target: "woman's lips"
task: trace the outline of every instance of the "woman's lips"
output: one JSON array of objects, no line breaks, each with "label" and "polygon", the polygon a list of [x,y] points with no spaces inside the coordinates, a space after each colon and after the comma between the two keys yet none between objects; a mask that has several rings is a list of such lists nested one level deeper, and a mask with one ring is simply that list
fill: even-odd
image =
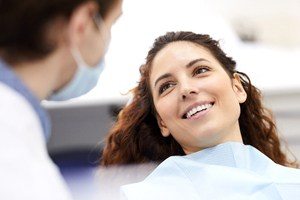
[{"label": "woman's lips", "polygon": [[195,116],[199,116],[205,113],[205,111],[207,111],[213,107],[214,103],[215,102],[204,102],[206,103],[201,103],[195,104],[192,106],[188,107],[187,111],[185,113],[182,117],[184,119],[193,119],[197,117]]},{"label": "woman's lips", "polygon": [[209,112],[212,107],[211,105],[211,107],[204,110],[198,112],[191,116],[192,117],[186,118],[189,120],[193,120],[200,119],[201,118]]}]

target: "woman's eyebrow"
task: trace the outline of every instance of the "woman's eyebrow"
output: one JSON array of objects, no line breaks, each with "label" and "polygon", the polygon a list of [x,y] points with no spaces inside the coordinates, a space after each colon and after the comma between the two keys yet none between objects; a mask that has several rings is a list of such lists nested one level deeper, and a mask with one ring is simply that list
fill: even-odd
[{"label": "woman's eyebrow", "polygon": [[[202,62],[204,61],[209,62],[209,61],[203,58],[201,58],[193,60],[186,65],[187,69],[188,68],[192,66],[196,63],[198,62]],[[172,75],[169,73],[167,73],[163,75],[158,78],[157,79],[155,82],[154,87],[156,87],[157,83],[161,80],[169,77]]]},{"label": "woman's eyebrow", "polygon": [[160,80],[167,78],[173,75],[170,74],[172,73],[167,73],[163,75],[156,79],[158,80],[155,81],[154,88]]},{"label": "woman's eyebrow", "polygon": [[186,65],[187,68],[189,68],[195,64],[195,63],[204,61],[209,62],[209,61],[203,58],[201,58],[193,60]]}]

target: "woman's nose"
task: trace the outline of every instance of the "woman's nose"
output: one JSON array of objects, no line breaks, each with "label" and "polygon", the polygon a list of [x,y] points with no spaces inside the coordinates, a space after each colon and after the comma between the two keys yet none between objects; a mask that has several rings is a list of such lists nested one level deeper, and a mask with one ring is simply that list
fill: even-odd
[{"label": "woman's nose", "polygon": [[181,100],[185,100],[189,98],[192,98],[198,94],[197,88],[196,88],[192,86],[186,85],[181,89],[181,92],[180,96]]}]

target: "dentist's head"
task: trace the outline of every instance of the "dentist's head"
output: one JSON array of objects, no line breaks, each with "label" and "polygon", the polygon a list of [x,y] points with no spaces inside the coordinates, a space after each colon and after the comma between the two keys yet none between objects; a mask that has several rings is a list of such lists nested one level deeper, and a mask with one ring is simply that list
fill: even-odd
[{"label": "dentist's head", "polygon": [[111,27],[122,13],[122,0],[27,0],[23,1],[13,0],[8,1],[0,1],[0,58],[10,65],[12,68],[39,99],[65,100],[83,95],[92,89],[96,84],[103,67],[103,59],[109,44]]}]

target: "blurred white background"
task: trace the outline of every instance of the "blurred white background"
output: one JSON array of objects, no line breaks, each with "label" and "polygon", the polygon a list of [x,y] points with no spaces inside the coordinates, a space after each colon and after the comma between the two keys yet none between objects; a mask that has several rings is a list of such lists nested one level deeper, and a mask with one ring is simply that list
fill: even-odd
[{"label": "blurred white background", "polygon": [[244,0],[124,0],[123,7],[123,15],[112,29],[112,40],[106,56],[106,66],[95,89],[83,97],[61,104],[45,102],[46,106],[51,107],[74,105],[81,105],[102,102],[106,103],[120,101],[124,102],[129,97],[124,94],[134,87],[139,79],[139,66],[144,63],[147,53],[156,37],[164,34],[168,31],[176,31],[183,30],[209,34],[215,39],[219,40],[224,51],[237,61],[237,69],[248,74],[255,86],[262,90],[267,106],[274,110],[280,132],[290,145],[300,160],[300,103],[300,75],[300,11],[300,0],[256,0],[252,1]]},{"label": "blurred white background", "polygon": [[[254,85],[261,89],[264,96],[265,104],[274,111],[280,135],[300,161],[300,42],[300,0],[294,0],[200,0],[124,0],[123,15],[113,28],[111,45],[106,56],[106,67],[100,78],[99,82],[96,88],[83,97],[63,103],[44,102],[51,115],[53,123],[53,133],[48,145],[49,153],[55,156],[57,152],[68,152],[80,149],[92,149],[103,140],[109,128],[113,124],[112,112],[118,104],[124,104],[128,98],[125,94],[136,85],[139,78],[139,66],[144,63],[147,53],[156,37],[164,34],[168,31],[190,31],[209,34],[215,39],[219,40],[224,51],[234,58],[237,62],[237,69],[248,74]],[[74,172],[68,168],[63,173],[76,199],[91,199],[89,195],[99,193],[99,187],[92,189],[88,186],[90,179],[85,180],[90,171]]]},{"label": "blurred white background", "polygon": [[255,86],[262,90],[267,106],[273,109],[277,119],[280,132],[290,145],[296,155],[300,160],[300,104],[300,73],[300,0],[257,0],[253,1],[245,0],[147,0],[124,0],[123,15],[113,29],[112,41],[106,59],[106,67],[96,88],[84,97],[80,98],[79,103],[87,100],[106,101],[125,98],[124,94],[137,84],[139,77],[139,67],[143,62],[155,38],[169,31],[176,31],[183,30],[209,34],[215,39],[219,40],[224,50],[238,62],[237,69],[248,74]]},{"label": "blurred white background", "polygon": [[183,30],[209,34],[214,38],[221,41],[223,49],[238,62],[238,69],[247,73],[257,87],[265,91],[300,90],[300,81],[298,75],[300,63],[300,12],[297,12],[300,7],[300,1],[292,0],[283,1],[275,0],[263,0],[257,1],[239,0],[184,0],[124,0],[124,13],[113,29],[113,39],[106,58],[106,68],[101,77],[97,88],[84,98],[103,99],[120,96],[135,85],[139,77],[138,68],[143,62],[155,38],[169,31]]}]

